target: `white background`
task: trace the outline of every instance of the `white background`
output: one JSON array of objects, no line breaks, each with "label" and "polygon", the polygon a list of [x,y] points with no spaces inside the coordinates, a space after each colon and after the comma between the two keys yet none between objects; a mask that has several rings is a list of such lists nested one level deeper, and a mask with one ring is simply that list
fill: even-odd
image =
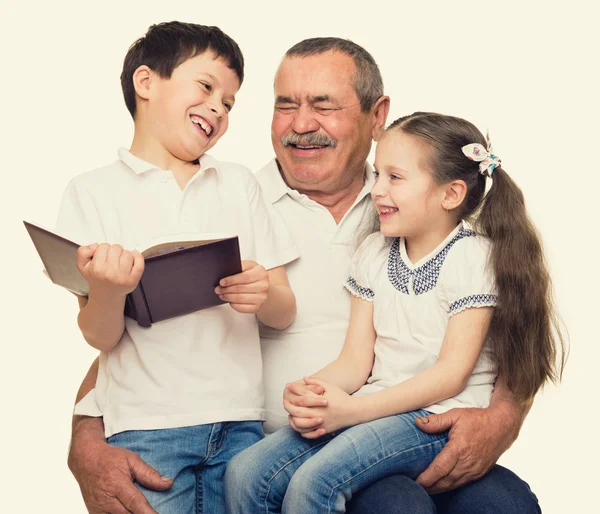
[{"label": "white background", "polygon": [[76,326],[76,300],[52,284],[41,274],[41,263],[20,221],[26,219],[53,226],[63,189],[72,176],[115,160],[117,147],[129,145],[133,125],[122,99],[119,82],[122,60],[129,45],[153,23],[175,19],[220,26],[240,44],[246,59],[246,78],[232,114],[230,130],[212,152],[218,158],[242,162],[255,171],[272,157],[270,134],[273,76],[284,50],[304,38],[316,36],[347,37],[368,48],[379,64],[392,105],[389,121],[415,110],[430,110],[462,116],[491,131],[495,149],[505,168],[523,188],[529,209],[544,239],[560,311],[570,331],[571,353],[562,384],[540,393],[517,442],[501,460],[531,484],[546,514],[590,512],[598,475],[596,415],[598,345],[597,312],[599,285],[596,236],[600,198],[598,130],[598,57],[600,46],[594,2],[495,2],[380,2],[287,1],[273,2],[177,1],[23,2],[17,6],[2,2],[0,41],[0,134],[2,250],[1,254],[2,316],[1,326],[2,464],[4,478],[3,512],[84,512],[78,489],[66,466],[72,404],[78,386],[95,354],[79,336]]}]

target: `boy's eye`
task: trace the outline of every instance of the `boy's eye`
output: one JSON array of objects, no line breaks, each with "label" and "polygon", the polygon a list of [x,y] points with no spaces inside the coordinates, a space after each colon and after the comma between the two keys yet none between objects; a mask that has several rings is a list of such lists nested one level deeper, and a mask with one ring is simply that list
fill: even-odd
[{"label": "boy's eye", "polygon": [[208,83],[204,82],[200,82],[200,83],[207,91],[211,91],[212,90],[212,86]]},{"label": "boy's eye", "polygon": [[377,179],[379,176],[379,172],[375,171],[373,173],[374,178]]},{"label": "boy's eye", "polygon": [[391,174],[390,177],[393,180],[398,179],[402,178],[396,175],[392,174]]},{"label": "boy's eye", "polygon": [[232,105],[226,102],[223,104],[225,108],[228,111],[226,112],[230,112],[232,108]]}]

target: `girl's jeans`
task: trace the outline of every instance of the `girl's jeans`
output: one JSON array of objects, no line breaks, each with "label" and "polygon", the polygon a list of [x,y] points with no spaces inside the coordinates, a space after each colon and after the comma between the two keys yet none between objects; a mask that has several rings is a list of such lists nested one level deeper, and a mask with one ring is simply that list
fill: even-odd
[{"label": "girl's jeans", "polygon": [[234,457],[228,465],[225,480],[228,514],[266,513],[309,514],[343,513],[347,502],[355,492],[389,475],[400,473],[414,478],[424,470],[441,450],[447,440],[447,433],[429,435],[422,432],[415,426],[415,418],[428,415],[428,411],[420,410],[380,419],[348,428],[335,435],[328,435],[318,439],[306,439],[289,427],[280,430]]}]

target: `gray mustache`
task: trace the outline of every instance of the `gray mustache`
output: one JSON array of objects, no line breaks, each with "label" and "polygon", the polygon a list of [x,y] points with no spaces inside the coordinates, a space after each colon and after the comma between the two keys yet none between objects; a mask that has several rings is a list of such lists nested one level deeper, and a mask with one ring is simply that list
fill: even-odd
[{"label": "gray mustache", "polygon": [[325,146],[336,147],[338,142],[325,135],[316,133],[304,133],[302,134],[293,132],[283,136],[281,139],[281,143],[285,146],[292,144],[296,145],[317,146]]}]

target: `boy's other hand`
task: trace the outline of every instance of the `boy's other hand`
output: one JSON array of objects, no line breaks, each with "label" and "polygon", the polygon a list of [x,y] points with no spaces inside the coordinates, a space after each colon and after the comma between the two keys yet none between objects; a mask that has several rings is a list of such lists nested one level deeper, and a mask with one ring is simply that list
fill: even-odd
[{"label": "boy's other hand", "polygon": [[134,290],[142,276],[144,269],[144,259],[140,252],[125,250],[119,245],[110,245],[105,243],[79,247],[77,254],[77,265],[80,272],[89,284],[90,291],[96,299],[101,298],[107,299],[125,296]]},{"label": "boy's other hand", "polygon": [[267,300],[270,284],[268,273],[266,269],[262,266],[253,261],[242,261],[242,273],[230,276],[221,280],[219,284],[215,289],[215,293],[224,301],[228,302],[235,311],[243,313],[257,313]]}]

